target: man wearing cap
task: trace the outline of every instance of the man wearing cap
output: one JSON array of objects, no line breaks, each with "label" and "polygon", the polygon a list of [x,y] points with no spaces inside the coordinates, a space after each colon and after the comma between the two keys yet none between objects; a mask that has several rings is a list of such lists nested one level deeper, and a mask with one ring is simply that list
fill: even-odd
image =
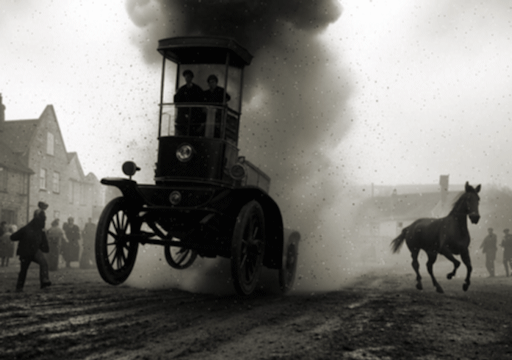
[{"label": "man wearing cap", "polygon": [[484,239],[480,247],[482,251],[486,256],[486,267],[489,273],[490,277],[495,277],[495,263],[497,248],[497,236],[493,233],[493,229],[489,227],[488,231],[488,235]]},{"label": "man wearing cap", "polygon": [[[194,131],[190,127],[196,128],[201,125],[203,118],[202,110],[198,107],[188,107],[178,106],[177,116],[175,126],[175,135],[190,135],[188,130]],[[174,103],[195,103],[202,102],[203,98],[203,92],[202,88],[193,82],[194,75],[192,71],[187,69],[182,74],[185,79],[185,84],[179,88],[178,92],[174,96]]]},{"label": "man wearing cap", "polygon": [[503,258],[503,262],[505,269],[507,278],[509,275],[509,265],[510,265],[512,269],[512,235],[510,234],[509,233],[509,229],[505,229],[504,232],[505,234],[500,246],[504,248]]},{"label": "man wearing cap", "polygon": [[40,285],[41,289],[45,288],[51,285],[49,278],[48,265],[43,252],[48,253],[49,249],[48,242],[44,230],[46,217],[44,209],[49,206],[44,203],[40,203],[34,213],[33,219],[26,225],[11,235],[11,241],[19,241],[17,252],[20,260],[20,271],[18,277],[16,288],[17,293],[23,291],[24,284],[26,279],[27,272],[31,262],[35,262],[39,264],[40,268]]}]

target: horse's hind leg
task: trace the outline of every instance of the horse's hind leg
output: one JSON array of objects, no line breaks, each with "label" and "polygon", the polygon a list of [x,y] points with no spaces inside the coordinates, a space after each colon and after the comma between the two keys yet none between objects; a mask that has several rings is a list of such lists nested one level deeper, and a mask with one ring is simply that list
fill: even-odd
[{"label": "horse's hind leg", "polygon": [[427,264],[427,268],[432,280],[433,284],[436,288],[437,293],[444,293],[443,289],[441,287],[438,283],[434,276],[433,271],[433,265],[435,262],[437,258],[437,252],[433,251],[429,251],[431,252],[427,252],[428,258]]},{"label": "horse's hind leg", "polygon": [[416,287],[418,290],[422,290],[423,289],[421,281],[421,276],[419,272],[419,264],[418,259],[419,249],[410,249],[411,253],[411,256],[413,260],[412,262],[412,266],[415,271],[417,276],[416,279],[417,282]]},{"label": "horse's hind leg", "polygon": [[450,251],[449,249],[442,249],[444,250],[440,253],[453,263],[454,267],[454,268],[452,272],[447,274],[447,279],[452,279],[456,274],[456,272],[458,268],[460,265],[460,261],[457,260]]},{"label": "horse's hind leg", "polygon": [[461,258],[467,269],[467,273],[465,281],[463,285],[463,290],[466,291],[468,290],[470,283],[470,278],[472,270],[472,266],[470,257],[468,249],[466,248],[461,254]]}]

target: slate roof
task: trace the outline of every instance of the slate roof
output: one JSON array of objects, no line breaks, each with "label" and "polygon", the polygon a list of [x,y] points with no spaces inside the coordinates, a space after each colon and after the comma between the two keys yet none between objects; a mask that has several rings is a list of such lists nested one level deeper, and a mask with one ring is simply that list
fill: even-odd
[{"label": "slate roof", "polygon": [[446,216],[451,209],[452,205],[457,198],[460,192],[456,191],[449,191],[444,206],[441,202],[441,197],[439,192],[418,193],[375,197],[367,199],[361,206],[360,211],[368,216],[381,221],[402,221],[413,220],[425,217],[439,217]]},{"label": "slate roof", "polygon": [[35,173],[20,159],[20,155],[14,152],[5,144],[0,141],[0,166],[17,171],[24,173],[31,174]]},{"label": "slate roof", "polygon": [[0,141],[9,147],[14,152],[21,154],[25,154],[28,150],[33,138],[34,137],[40,120],[36,119],[37,120],[27,120],[5,121],[3,125],[3,130],[0,134]]}]

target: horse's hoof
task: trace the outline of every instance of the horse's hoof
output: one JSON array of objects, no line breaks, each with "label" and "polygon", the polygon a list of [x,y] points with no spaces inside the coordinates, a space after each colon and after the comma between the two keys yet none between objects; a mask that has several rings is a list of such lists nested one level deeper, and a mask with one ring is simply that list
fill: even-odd
[{"label": "horse's hoof", "polygon": [[453,275],[451,274],[447,274],[447,279],[450,280],[452,279]]},{"label": "horse's hoof", "polygon": [[421,284],[417,284],[416,287],[418,290],[422,290],[423,288]]},{"label": "horse's hoof", "polygon": [[443,289],[441,287],[437,287],[436,290],[437,292],[442,294],[443,293],[444,293]]},{"label": "horse's hoof", "polygon": [[469,284],[463,284],[463,290],[466,291],[468,290],[469,286]]}]

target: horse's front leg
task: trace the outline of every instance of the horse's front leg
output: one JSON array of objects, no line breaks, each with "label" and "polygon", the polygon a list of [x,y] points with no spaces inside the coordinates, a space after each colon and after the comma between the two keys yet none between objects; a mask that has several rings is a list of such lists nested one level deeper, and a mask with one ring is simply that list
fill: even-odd
[{"label": "horse's front leg", "polygon": [[469,251],[467,248],[461,252],[461,258],[467,269],[467,273],[465,281],[463,285],[463,290],[466,291],[468,290],[470,283],[470,278],[472,270],[471,260],[470,258]]},{"label": "horse's front leg", "polygon": [[456,259],[448,248],[444,248],[443,250],[442,248],[441,254],[443,255],[454,264],[454,268],[452,272],[447,274],[447,279],[450,279],[456,275],[456,272],[458,268],[460,265],[460,261],[459,261]]},{"label": "horse's front leg", "polygon": [[426,253],[428,254],[427,268],[432,280],[433,284],[436,288],[437,293],[444,293],[444,291],[435,278],[433,272],[433,265],[435,262],[437,258],[437,252],[435,251],[431,251]]}]

